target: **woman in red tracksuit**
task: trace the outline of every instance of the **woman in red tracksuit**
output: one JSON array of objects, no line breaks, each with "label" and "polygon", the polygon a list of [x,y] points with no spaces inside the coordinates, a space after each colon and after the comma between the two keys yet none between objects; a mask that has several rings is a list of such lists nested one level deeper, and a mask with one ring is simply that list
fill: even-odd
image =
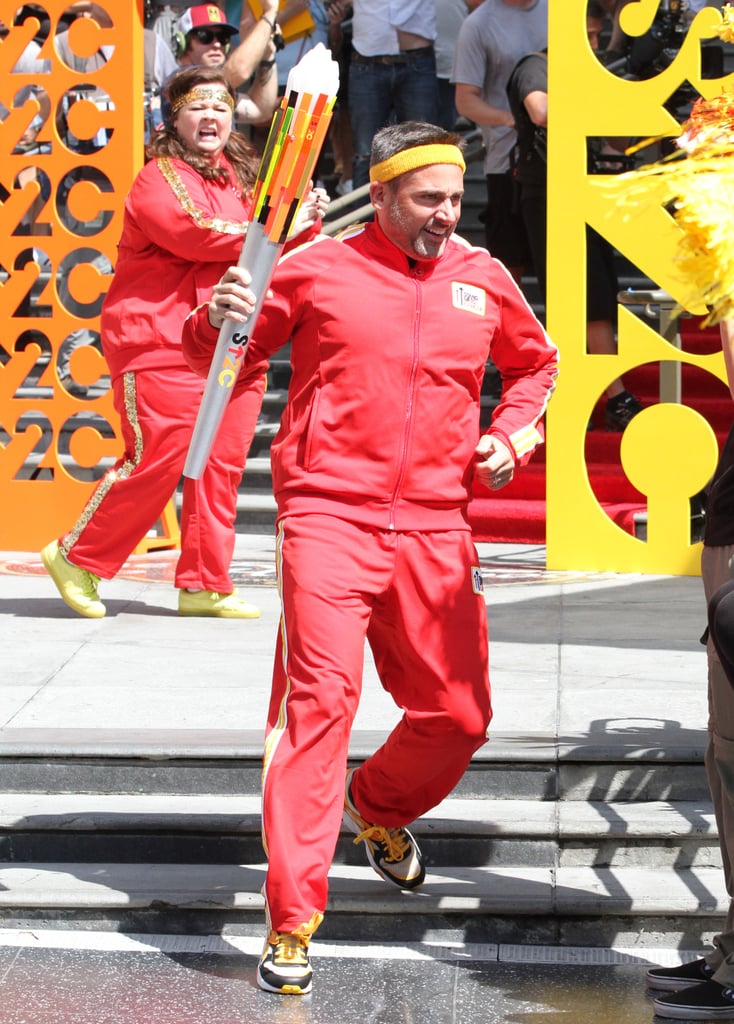
[{"label": "woman in red tracksuit", "polygon": [[[234,93],[219,68],[195,67],[178,71],[166,86],[172,109],[171,123],[155,138],[148,151],[149,161],[138,174],[127,199],[115,275],[101,311],[101,341],[108,366],[125,450],[115,467],[104,476],[75,525],[41,552],[43,561],[66,602],[83,616],[100,618],[106,612],[96,590],[99,578],[112,578],[161,514],[179,482],[205,383],[187,367],[181,352],[181,326],[190,309],[209,296],[212,286],[241,252],[258,160],[248,140],[232,131]],[[202,478],[184,481],[181,520],[181,552],[175,575],[180,614],[256,618],[259,610],[236,596],[229,571],[234,546],[237,491],[260,408],[266,379],[261,373],[235,389]],[[314,223],[323,195],[314,193],[304,207],[299,229]]]},{"label": "woman in red tracksuit", "polygon": [[[410,122],[380,130],[373,143],[370,196],[377,218],[335,239],[322,236],[282,256],[245,360],[253,372],[290,338],[292,374],[287,406],[270,453],[278,508],[277,553],[282,609],[266,738],[263,791],[263,835],[269,862],[265,888],[269,933],[258,971],[258,983],[268,991],[304,993],[312,986],[307,944],[326,910],[327,876],[342,820],[366,845],[368,859],[380,875],[406,890],[418,887],[426,873],[420,852],[406,825],[442,800],[458,782],[476,749],[484,743],[490,716],[486,611],[480,568],[467,517],[473,474],[493,488],[504,485],[543,439],[539,428],[557,372],[557,352],[506,269],[486,252],[451,236],[460,216],[463,162],[457,137],[427,124]],[[359,700],[366,637],[382,683],[403,710],[403,718],[378,751],[343,781],[351,726]],[[216,287],[209,305],[194,312],[184,327],[184,355],[200,373],[206,373],[222,316],[243,317],[254,300],[244,272],[232,267]],[[480,438],[480,394],[485,365],[490,356],[501,372],[504,391],[488,432]]]}]

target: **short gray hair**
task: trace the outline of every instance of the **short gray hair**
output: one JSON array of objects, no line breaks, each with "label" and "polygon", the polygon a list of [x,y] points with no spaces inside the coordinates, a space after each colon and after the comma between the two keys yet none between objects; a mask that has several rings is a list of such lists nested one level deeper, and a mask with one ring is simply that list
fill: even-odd
[{"label": "short gray hair", "polygon": [[378,164],[407,149],[434,144],[453,145],[463,151],[464,145],[462,136],[457,133],[448,131],[438,126],[422,121],[406,121],[385,127],[377,131],[373,138],[371,150],[370,167]]}]

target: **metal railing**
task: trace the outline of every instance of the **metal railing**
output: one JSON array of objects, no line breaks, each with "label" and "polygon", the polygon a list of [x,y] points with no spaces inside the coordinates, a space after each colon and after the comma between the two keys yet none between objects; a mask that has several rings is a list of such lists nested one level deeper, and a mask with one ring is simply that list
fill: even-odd
[{"label": "metal railing", "polygon": [[[629,288],[618,293],[618,302],[629,307],[635,306],[642,307],[647,318],[658,320],[658,329],[661,336],[680,352],[682,345],[679,323],[682,316],[689,316],[675,299],[662,289],[638,290]],[[660,402],[680,404],[682,400],[681,379],[682,364],[680,360],[660,360],[659,393]]]}]

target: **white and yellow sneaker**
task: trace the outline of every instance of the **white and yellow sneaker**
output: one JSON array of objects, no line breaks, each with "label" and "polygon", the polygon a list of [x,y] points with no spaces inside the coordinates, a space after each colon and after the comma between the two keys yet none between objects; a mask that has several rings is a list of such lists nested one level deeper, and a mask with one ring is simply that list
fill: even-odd
[{"label": "white and yellow sneaker", "polygon": [[364,842],[368,860],[372,867],[382,878],[391,882],[403,890],[414,890],[422,884],[425,878],[425,864],[423,856],[415,839],[408,829],[402,827],[390,828],[373,824],[363,818],[352,801],[350,788],[352,776],[355,769],[350,769],[347,773],[343,819],[343,823],[348,830],[356,834],[355,844]]},{"label": "white and yellow sneaker", "polygon": [[257,983],[260,988],[269,992],[284,994],[297,994],[304,995],[311,991],[313,974],[309,958],[308,948],[311,937],[323,919],[323,915],[315,912],[310,921],[292,932],[279,932],[274,930],[269,933],[257,969]]}]

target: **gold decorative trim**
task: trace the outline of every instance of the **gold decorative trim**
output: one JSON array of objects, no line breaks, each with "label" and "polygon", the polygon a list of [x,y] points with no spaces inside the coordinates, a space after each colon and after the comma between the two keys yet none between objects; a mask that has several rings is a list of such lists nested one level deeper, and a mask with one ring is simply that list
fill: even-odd
[{"label": "gold decorative trim", "polygon": [[165,180],[184,211],[196,222],[199,227],[206,228],[220,233],[245,235],[247,229],[247,222],[233,222],[218,218],[208,218],[197,208],[189,195],[183,182],[168,157],[159,157],[156,162]]},{"label": "gold decorative trim", "polygon": [[226,88],[198,85],[185,94],[179,97],[172,106],[172,115],[176,115],[186,104],[197,102],[218,102],[225,103],[231,111],[234,111],[234,100]]},{"label": "gold decorative trim", "polygon": [[67,533],[59,544],[59,548],[63,555],[68,557],[74,545],[115,483],[128,478],[141,462],[143,454],[143,438],[138,416],[135,372],[128,372],[123,375],[124,404],[127,419],[134,435],[134,445],[133,458],[124,460],[120,465],[106,473],[95,490],[72,529]]}]

